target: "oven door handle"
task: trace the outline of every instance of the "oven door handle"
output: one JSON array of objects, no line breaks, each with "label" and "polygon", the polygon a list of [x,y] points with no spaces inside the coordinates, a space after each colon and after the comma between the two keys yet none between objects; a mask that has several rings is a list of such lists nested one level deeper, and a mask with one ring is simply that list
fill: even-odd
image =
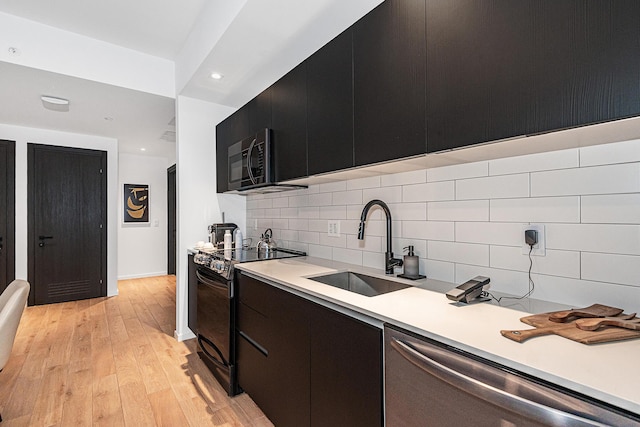
[{"label": "oven door handle", "polygon": [[408,343],[392,338],[390,345],[405,359],[426,373],[448,383],[462,392],[477,396],[494,405],[501,408],[507,408],[511,411],[529,416],[540,421],[546,422],[550,425],[581,426],[604,426],[604,424],[562,411],[528,399],[512,394],[471,377],[437,362],[414,348]]},{"label": "oven door handle", "polygon": [[[228,368],[229,366],[228,362],[225,359],[221,352],[215,344],[211,341],[205,337],[198,333],[198,343],[203,352],[210,360],[218,365],[223,368]],[[219,359],[210,353],[203,344],[203,342],[212,348],[216,352],[219,357]]]},{"label": "oven door handle", "polygon": [[253,149],[254,149],[257,140],[258,139],[254,138],[251,143],[248,149],[247,156],[247,169],[249,177],[249,178],[252,184],[257,184],[257,181],[253,175],[252,170],[252,166],[251,162]]},{"label": "oven door handle", "polygon": [[222,290],[229,291],[229,286],[225,284],[223,284],[212,279],[208,278],[201,274],[199,270],[195,270],[197,271],[195,273],[198,280],[206,285]]}]

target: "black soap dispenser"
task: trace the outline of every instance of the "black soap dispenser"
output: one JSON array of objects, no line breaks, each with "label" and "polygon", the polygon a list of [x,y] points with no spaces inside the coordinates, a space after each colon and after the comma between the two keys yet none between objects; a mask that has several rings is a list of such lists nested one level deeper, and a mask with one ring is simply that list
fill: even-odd
[{"label": "black soap dispenser", "polygon": [[403,264],[404,270],[403,274],[399,274],[398,277],[414,280],[425,278],[426,276],[419,274],[419,257],[414,254],[414,246],[412,245],[402,248],[408,252],[404,257],[404,262]]}]

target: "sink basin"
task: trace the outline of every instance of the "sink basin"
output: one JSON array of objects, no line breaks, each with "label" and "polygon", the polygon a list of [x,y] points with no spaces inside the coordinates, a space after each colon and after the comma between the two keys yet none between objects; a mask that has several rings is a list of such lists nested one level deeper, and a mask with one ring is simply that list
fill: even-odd
[{"label": "sink basin", "polygon": [[352,272],[340,272],[321,276],[311,277],[309,279],[338,288],[369,297],[375,296],[411,287],[408,285],[380,278]]}]

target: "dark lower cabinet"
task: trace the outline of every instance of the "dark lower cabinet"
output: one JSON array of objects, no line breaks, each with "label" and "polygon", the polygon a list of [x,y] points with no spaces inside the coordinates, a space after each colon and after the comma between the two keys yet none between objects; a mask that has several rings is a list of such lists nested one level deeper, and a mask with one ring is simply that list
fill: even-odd
[{"label": "dark lower cabinet", "polygon": [[366,427],[383,425],[383,401],[382,382],[380,376],[383,371],[382,362],[382,333],[380,329],[324,307],[315,304],[310,311],[310,338],[311,427],[335,426]]},{"label": "dark lower cabinet", "polygon": [[247,392],[273,423],[279,427],[343,425],[348,426],[381,426],[383,422],[382,413],[382,334],[381,330],[240,273],[238,277],[238,317],[237,328],[238,350],[238,381],[241,388]]},{"label": "dark lower cabinet", "polygon": [[425,0],[387,0],[353,25],[354,107],[354,149],[356,166],[397,159],[426,153],[425,113],[426,81]]}]

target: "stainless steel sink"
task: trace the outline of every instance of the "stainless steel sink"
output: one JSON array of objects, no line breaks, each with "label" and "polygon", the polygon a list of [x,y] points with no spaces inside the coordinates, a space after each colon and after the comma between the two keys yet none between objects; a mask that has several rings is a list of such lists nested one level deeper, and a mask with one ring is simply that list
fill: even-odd
[{"label": "stainless steel sink", "polygon": [[347,271],[320,276],[313,277],[309,277],[309,279],[338,288],[344,289],[362,295],[370,297],[379,295],[411,287],[408,285],[380,278]]}]

